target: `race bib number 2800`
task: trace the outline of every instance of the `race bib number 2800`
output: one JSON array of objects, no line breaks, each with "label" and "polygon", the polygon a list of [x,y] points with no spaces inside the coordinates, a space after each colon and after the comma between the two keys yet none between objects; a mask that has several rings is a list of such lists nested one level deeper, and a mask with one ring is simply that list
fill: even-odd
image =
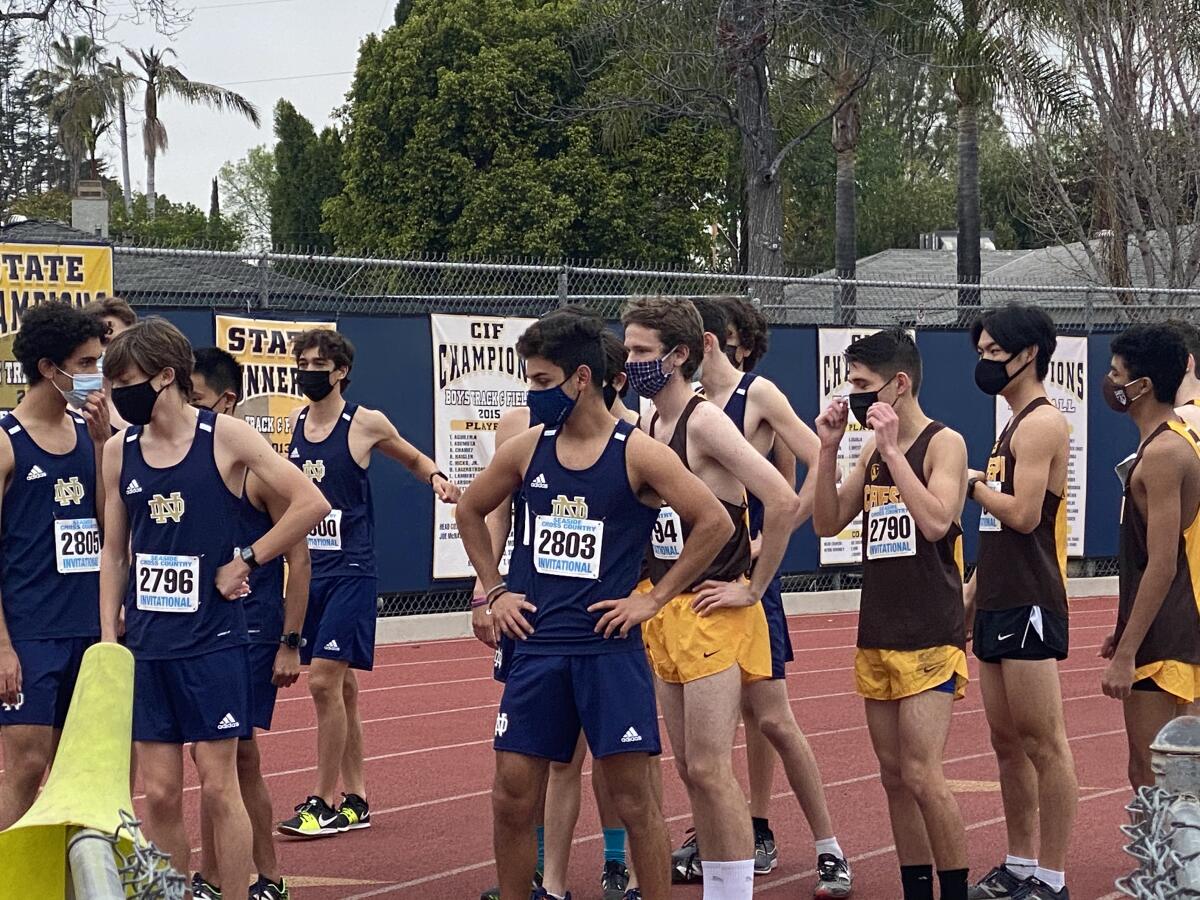
[{"label": "race bib number 2800", "polygon": [[200,557],[162,554],[140,554],[136,555],[135,577],[136,601],[137,608],[143,611],[177,613],[195,613],[199,607]]},{"label": "race bib number 2800", "polygon": [[307,536],[307,543],[310,551],[340,551],[342,547],[342,536],[341,527],[342,509],[332,509],[322,521],[316,524]]},{"label": "race bib number 2800", "polygon": [[603,521],[561,516],[537,516],[535,520],[533,549],[535,570],[541,574],[597,580],[600,576],[601,556],[604,525]]}]

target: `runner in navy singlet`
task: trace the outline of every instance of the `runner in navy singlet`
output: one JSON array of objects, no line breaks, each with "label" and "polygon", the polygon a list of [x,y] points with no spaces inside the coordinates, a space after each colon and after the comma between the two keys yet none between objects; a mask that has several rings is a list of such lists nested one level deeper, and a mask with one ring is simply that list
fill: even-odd
[{"label": "runner in navy singlet", "polygon": [[[105,375],[113,386],[113,401],[122,418],[133,424],[109,440],[104,448],[105,534],[100,576],[101,640],[116,641],[122,600],[125,608],[126,642],[135,659],[133,734],[146,794],[146,833],[184,874],[189,873],[190,843],[182,818],[182,744],[194,743],[202,800],[212,812],[220,882],[227,892],[238,893],[251,884],[251,827],[240,792],[236,763],[238,738],[250,731],[246,623],[241,601],[249,592],[248,576],[301,540],[329,509],[317,490],[242,421],[189,407],[193,358],[187,339],[168,321],[151,317],[120,334],[105,351]],[[248,471],[271,485],[286,499],[286,511],[266,534],[238,551],[239,500]]]},{"label": "runner in navy singlet", "polygon": [[[553,894],[563,894],[580,804],[582,772],[587,756],[587,743],[581,732],[573,759],[568,764],[552,763],[544,795],[540,798],[537,822],[538,858],[537,881]],[[604,838],[604,863],[600,878],[604,900],[623,900],[631,884],[626,858],[625,830],[615,810],[601,770],[593,769],[591,781]],[[496,557],[501,560],[511,526],[513,545],[506,581],[511,589],[521,594],[527,589],[522,580],[530,569],[531,542],[525,539],[526,528],[523,493],[519,491],[507,502],[487,517]],[[623,368],[628,351],[613,332],[605,328],[601,335],[607,357],[603,388],[605,403],[614,417],[636,425],[638,416],[623,401],[629,390]],[[476,579],[472,615],[473,631],[482,642],[495,649],[494,678],[504,684],[517,643],[496,628],[486,609],[485,587]],[[496,448],[541,422],[533,421],[526,405],[502,413],[496,432]],[[568,306],[557,309],[548,314],[564,313],[595,315],[584,308]],[[482,891],[479,900],[499,900],[498,886]]]},{"label": "runner in navy singlet", "polygon": [[83,651],[99,637],[98,601],[100,532],[97,525],[99,452],[110,431],[96,363],[100,353],[100,324],[65,303],[49,302],[25,312],[12,349],[30,385],[15,410],[0,420],[0,484],[4,485],[0,515],[0,729],[5,765],[0,780],[0,830],[9,826],[32,805],[64,722]]},{"label": "runner in navy singlet", "polygon": [[[650,755],[660,752],[653,684],[638,627],[707,566],[732,530],[722,506],[666,449],[612,416],[604,404],[601,381],[592,375],[605,369],[600,321],[583,315],[554,315],[530,326],[517,345],[527,362],[530,407],[545,424],[508,441],[464,495],[456,516],[470,558],[485,585],[489,608],[500,629],[519,641],[496,722],[496,777],[493,797],[495,849],[502,897],[522,897],[528,890],[535,866],[533,832],[537,796],[551,760],[566,762],[573,757],[580,728],[605,775],[626,825],[645,900],[667,900],[669,850],[661,814],[648,789]],[[485,517],[522,486],[527,503],[531,552],[524,595],[511,592],[500,578]],[[674,505],[694,525],[672,572],[651,593],[636,592],[642,557],[663,500]]]},{"label": "runner in navy singlet", "polygon": [[[287,550],[284,555],[254,570],[249,577],[250,594],[243,599],[247,628],[250,671],[250,723],[253,729],[270,730],[277,689],[293,685],[300,675],[300,633],[307,605],[310,576],[310,561],[306,538]],[[279,900],[288,896],[288,889],[281,875],[273,840],[273,817],[271,799],[262,772],[258,746],[252,731],[238,746],[239,787],[251,821],[253,836],[253,856],[258,878],[255,889],[263,900]],[[230,353],[215,347],[196,349],[191,400],[193,407],[235,416],[243,385],[242,367]],[[237,547],[250,546],[271,528],[287,507],[283,496],[250,472],[239,504],[241,523]],[[219,900],[216,857],[209,810],[201,804],[202,861],[192,885],[193,895],[201,900]],[[287,583],[285,595],[284,558],[287,562]]]},{"label": "runner in navy singlet", "polygon": [[[355,669],[368,671],[373,667],[377,597],[372,496],[367,471],[374,449],[402,463],[415,477],[428,484],[441,502],[456,503],[460,491],[439,471],[433,461],[406,441],[382,412],[361,407],[344,399],[354,361],[354,345],[343,335],[329,329],[316,329],[298,334],[293,349],[298,368],[295,385],[311,402],[292,415],[289,458],[324,494],[332,509],[307,537],[313,571],[303,632],[302,663],[310,665],[308,686],[316,707],[318,734],[316,789],[296,809],[296,815],[279,825],[280,832],[306,839],[370,827],[363,763],[363,740]],[[343,803],[333,806],[339,775],[344,779]]]}]

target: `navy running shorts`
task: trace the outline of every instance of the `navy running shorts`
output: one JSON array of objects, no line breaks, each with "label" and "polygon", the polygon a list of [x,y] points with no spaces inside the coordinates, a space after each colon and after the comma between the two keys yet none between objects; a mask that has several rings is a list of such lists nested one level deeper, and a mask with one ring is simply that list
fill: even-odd
[{"label": "navy running shorts", "polygon": [[250,686],[250,713],[249,718],[252,728],[270,730],[278,689],[273,683],[274,665],[280,644],[252,643],[248,647]]},{"label": "navy running shorts", "polygon": [[777,575],[769,585],[762,598],[762,603],[767,622],[771,655],[772,679],[777,680],[786,678],[786,663],[793,661],[794,655],[786,616],[783,604],[781,578]]},{"label": "navy running shorts", "polygon": [[133,740],[179,744],[214,741],[246,737],[252,733],[250,717],[250,673],[247,647],[242,645],[184,658],[144,660],[135,660],[133,723]]},{"label": "navy running shorts", "polygon": [[493,658],[493,676],[496,681],[502,683],[506,682],[511,668],[517,642],[512,638],[500,633],[498,645]]},{"label": "navy running shorts", "polygon": [[83,653],[98,639],[90,637],[13,641],[13,647],[21,666],[22,690],[14,704],[0,704],[0,727],[16,725],[33,725],[63,728],[75,686]]},{"label": "navy running shorts", "polygon": [[1068,656],[1069,636],[1067,619],[1035,605],[1028,605],[999,611],[977,610],[973,630],[973,652],[981,662],[998,663],[1005,659],[1018,660],[1065,660]]},{"label": "navy running shorts", "polygon": [[654,687],[647,656],[640,645],[630,652],[615,652],[587,655],[547,655],[520,653],[513,660],[497,715],[494,749],[566,763],[573,758],[581,727],[595,759],[632,751],[656,755],[661,752]]},{"label": "navy running shorts", "polygon": [[334,576],[312,579],[307,610],[302,635],[307,643],[301,650],[301,663],[308,665],[314,657],[347,662],[350,668],[370,671],[373,665],[377,612],[376,578]]}]

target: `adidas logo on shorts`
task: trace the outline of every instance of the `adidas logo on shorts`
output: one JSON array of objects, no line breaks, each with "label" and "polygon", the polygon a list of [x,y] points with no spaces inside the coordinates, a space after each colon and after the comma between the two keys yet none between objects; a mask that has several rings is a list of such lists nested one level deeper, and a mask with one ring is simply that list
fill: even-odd
[{"label": "adidas logo on shorts", "polygon": [[631,726],[621,738],[621,743],[630,743],[639,742],[643,739],[638,732]]},{"label": "adidas logo on shorts", "polygon": [[233,717],[231,713],[227,713],[217,726],[217,730],[226,730],[240,727],[240,723]]},{"label": "adidas logo on shorts", "polygon": [[125,495],[131,495],[141,493],[142,489],[136,479],[133,479],[127,486],[125,490]]},{"label": "adidas logo on shorts", "polygon": [[540,474],[530,483],[530,487],[535,488],[548,489],[548,484],[544,474]]},{"label": "adidas logo on shorts", "polygon": [[327,651],[336,652],[340,652],[340,648],[336,640],[331,640],[325,645],[323,649]]},{"label": "adidas logo on shorts", "polygon": [[39,466],[34,465],[27,474],[26,480],[29,481],[35,480],[46,477],[46,473]]}]

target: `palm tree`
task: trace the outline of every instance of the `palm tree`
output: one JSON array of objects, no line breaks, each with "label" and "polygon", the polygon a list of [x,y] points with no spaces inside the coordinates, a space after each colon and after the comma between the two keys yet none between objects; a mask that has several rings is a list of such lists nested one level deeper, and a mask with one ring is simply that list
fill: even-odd
[{"label": "palm tree", "polygon": [[153,218],[156,202],[155,170],[157,154],[168,149],[168,137],[165,125],[158,116],[159,99],[172,96],[191,104],[203,104],[219,111],[235,112],[247,118],[257,127],[260,123],[259,111],[256,106],[240,94],[216,85],[188,79],[180,69],[167,61],[168,56],[176,56],[170,48],[160,50],[152,47],[147,50],[125,50],[141,70],[136,79],[143,85],[144,101],[143,145],[147,165],[146,192],[148,214]]},{"label": "palm tree", "polygon": [[127,96],[136,81],[135,77],[124,72],[119,57],[111,65],[111,77],[115,80],[121,167],[123,200],[127,216],[133,216],[133,203],[129,156],[126,106]]},{"label": "palm tree", "polygon": [[36,70],[34,78],[34,101],[45,113],[55,129],[57,140],[71,163],[70,182],[73,190],[78,180],[80,166],[86,159],[90,164],[90,174],[93,179],[99,179],[99,165],[96,152],[99,139],[111,125],[110,112],[115,101],[117,88],[110,76],[103,57],[103,50],[91,37],[83,36],[69,37],[64,35],[51,43],[49,50],[49,68]]},{"label": "palm tree", "polygon": [[[980,281],[980,201],[978,159],[978,138],[979,113],[999,95],[1019,89],[1049,116],[1073,112],[1082,104],[1079,92],[1069,74],[1042,55],[1038,47],[1051,11],[1047,3],[1031,0],[941,0],[930,25],[934,59],[954,69],[953,85],[957,106],[958,153],[957,200],[957,278],[960,285],[977,285]],[[980,289],[967,286],[959,290],[959,307],[977,307],[981,302]]]}]

